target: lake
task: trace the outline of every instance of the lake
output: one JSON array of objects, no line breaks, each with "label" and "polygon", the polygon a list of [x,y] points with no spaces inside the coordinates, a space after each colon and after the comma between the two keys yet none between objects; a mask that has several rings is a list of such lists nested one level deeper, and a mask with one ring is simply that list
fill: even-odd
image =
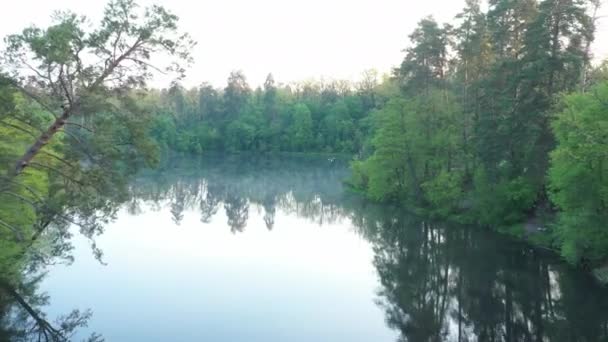
[{"label": "lake", "polygon": [[130,187],[131,198],[96,243],[104,251],[103,265],[94,258],[87,240],[75,237],[74,264],[53,266],[39,287],[51,297],[45,312],[52,318],[78,308],[94,311],[87,328],[80,329],[74,340],[79,340],[94,331],[102,334],[107,341],[516,341],[600,341],[608,339],[608,291],[597,285],[587,273],[573,269],[551,254],[481,228],[458,226],[425,220],[393,207],[373,205],[346,191],[341,182],[349,176],[347,161],[307,156],[260,157],[242,156],[175,159],[158,170],[142,172]]}]

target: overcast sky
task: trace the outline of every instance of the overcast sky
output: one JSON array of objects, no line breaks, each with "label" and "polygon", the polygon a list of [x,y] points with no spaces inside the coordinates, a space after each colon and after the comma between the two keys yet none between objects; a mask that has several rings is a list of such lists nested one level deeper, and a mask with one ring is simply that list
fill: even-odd
[{"label": "overcast sky", "polygon": [[[206,81],[218,86],[223,86],[230,71],[239,69],[244,71],[250,83],[255,86],[261,84],[269,72],[273,73],[277,81],[284,83],[312,78],[355,79],[366,69],[374,68],[382,72],[388,71],[400,62],[403,56],[402,50],[408,45],[407,37],[421,18],[431,14],[440,22],[451,21],[464,5],[464,0],[217,0],[139,0],[141,4],[157,3],[165,6],[180,17],[181,27],[192,35],[198,44],[193,53],[196,62],[188,72],[186,86],[194,86]],[[42,26],[49,23],[49,14],[58,9],[70,9],[94,19],[100,18],[106,0],[16,0],[3,12],[0,22],[0,37],[15,32],[33,23]],[[608,58],[608,19],[602,19],[594,49],[596,58]],[[601,14],[608,14],[608,4],[605,4]]]}]

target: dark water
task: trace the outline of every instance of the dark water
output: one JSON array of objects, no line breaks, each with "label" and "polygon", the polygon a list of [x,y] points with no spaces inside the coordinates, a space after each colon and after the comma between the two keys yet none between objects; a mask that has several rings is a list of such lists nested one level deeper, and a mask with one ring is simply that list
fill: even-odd
[{"label": "dark water", "polygon": [[94,260],[85,242],[76,241],[76,262],[71,266],[54,266],[40,287],[51,296],[46,311],[50,318],[77,308],[91,308],[94,313],[88,328],[82,329],[76,340],[94,330],[104,335],[107,341],[605,341],[608,337],[608,292],[595,284],[588,275],[570,268],[552,256],[491,232],[426,221],[393,208],[369,204],[345,192],[340,182],[349,175],[346,162],[308,157],[256,158],[245,156],[174,161],[160,171],[143,173],[132,185],[133,197],[98,241],[105,254],[106,267]]}]

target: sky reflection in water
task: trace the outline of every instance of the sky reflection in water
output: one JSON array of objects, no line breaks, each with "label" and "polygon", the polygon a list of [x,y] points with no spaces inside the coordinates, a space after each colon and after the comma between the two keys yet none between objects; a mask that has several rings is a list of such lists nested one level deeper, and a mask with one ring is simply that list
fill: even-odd
[{"label": "sky reflection in water", "polygon": [[[200,205],[184,204],[177,224],[175,208],[181,190],[191,192],[200,187],[200,197],[206,198],[206,179],[186,178],[175,181],[158,201],[150,200],[138,201],[136,211],[126,207],[98,240],[108,266],[101,266],[92,256],[84,240],[77,243],[75,264],[67,267],[55,267],[42,286],[52,297],[51,316],[65,312],[75,307],[93,308],[94,315],[90,323],[91,329],[102,333],[108,341],[392,341],[396,334],[386,327],[382,310],[374,303],[375,292],[379,285],[372,262],[373,252],[370,244],[360,235],[354,232],[349,218],[336,214],[320,224],[319,217],[307,217],[300,215],[292,193],[273,194],[281,204],[275,210],[272,229],[268,229],[267,214],[263,204],[255,204],[246,199],[247,207],[246,228],[229,227],[225,208],[232,205],[219,200],[217,213],[206,223],[202,221]],[[341,179],[335,176],[326,180],[334,183],[330,190],[337,194]],[[228,179],[225,185],[240,186]],[[149,179],[139,180],[147,184]]]},{"label": "sky reflection in water", "polygon": [[76,308],[93,308],[90,330],[102,333],[107,341],[523,341],[600,341],[608,339],[608,291],[596,285],[586,273],[574,270],[551,255],[492,232],[427,221],[391,207],[372,205],[344,192],[341,181],[348,176],[347,163],[309,157],[256,158],[245,156],[176,161],[164,170],[142,174],[132,186],[133,197],[98,241],[105,254],[106,267],[94,260],[85,241],[78,241],[74,265],[53,267],[41,287],[51,295],[50,318]]}]

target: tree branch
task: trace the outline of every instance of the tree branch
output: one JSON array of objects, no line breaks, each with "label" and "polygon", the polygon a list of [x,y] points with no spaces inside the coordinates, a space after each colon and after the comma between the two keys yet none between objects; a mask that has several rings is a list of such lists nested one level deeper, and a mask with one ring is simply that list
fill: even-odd
[{"label": "tree branch", "polygon": [[[96,132],[92,129],[83,125],[73,122],[67,121],[66,120],[65,125],[69,125],[76,126],[92,133],[94,133]],[[64,129],[63,131],[65,131]]]},{"label": "tree branch", "polygon": [[31,162],[30,165],[33,166],[37,166],[40,168],[42,168],[50,170],[64,177],[64,179],[69,180],[84,187],[87,185],[67,175],[63,172],[53,167],[36,162]]},{"label": "tree branch", "polygon": [[64,79],[64,67],[63,63],[60,67],[60,72],[58,77],[59,81],[70,107],[74,106],[74,100],[71,93],[68,89]]},{"label": "tree branch", "polygon": [[4,121],[0,120],[0,123],[8,127],[10,127],[16,129],[29,135],[35,138],[38,136],[25,129],[16,125],[11,124]]},{"label": "tree branch", "polygon": [[1,220],[0,221],[0,225],[5,227],[9,229],[15,236],[19,242],[24,241],[22,232],[18,229],[7,223]]},{"label": "tree branch", "polygon": [[49,152],[45,151],[41,151],[41,153],[49,156],[63,163],[69,167],[74,169],[77,167],[73,165],[73,164],[58,156]]},{"label": "tree branch", "polygon": [[132,58],[130,57],[125,59],[130,60],[138,64],[147,66],[147,67],[151,68],[156,71],[164,75],[167,75],[167,72],[149,63],[136,58]]},{"label": "tree branch", "polygon": [[49,105],[45,104],[43,100],[39,97],[33,93],[32,93],[22,86],[19,83],[12,79],[8,79],[9,84],[10,83],[16,88],[24,94],[29,97],[37,103],[50,114],[56,119],[57,119],[57,115],[55,113],[53,109],[51,109]]},{"label": "tree branch", "polygon": [[22,123],[42,133],[44,131],[40,128],[35,126],[31,123],[17,115],[11,115],[7,117],[9,117]]},{"label": "tree branch", "polygon": [[35,323],[39,328],[42,333],[45,337],[48,342],[49,340],[49,333],[51,336],[53,341],[67,341],[67,339],[60,331],[55,328],[46,320],[31,306],[27,302],[16,290],[15,288],[4,281],[0,281],[0,285],[7,293],[11,295],[20,306],[34,319]]},{"label": "tree branch", "polygon": [[34,208],[35,209],[39,208],[38,207],[38,204],[35,202],[31,201],[31,200],[26,198],[21,195],[8,191],[3,191],[0,193],[5,194],[6,194],[14,197],[28,204]]}]

